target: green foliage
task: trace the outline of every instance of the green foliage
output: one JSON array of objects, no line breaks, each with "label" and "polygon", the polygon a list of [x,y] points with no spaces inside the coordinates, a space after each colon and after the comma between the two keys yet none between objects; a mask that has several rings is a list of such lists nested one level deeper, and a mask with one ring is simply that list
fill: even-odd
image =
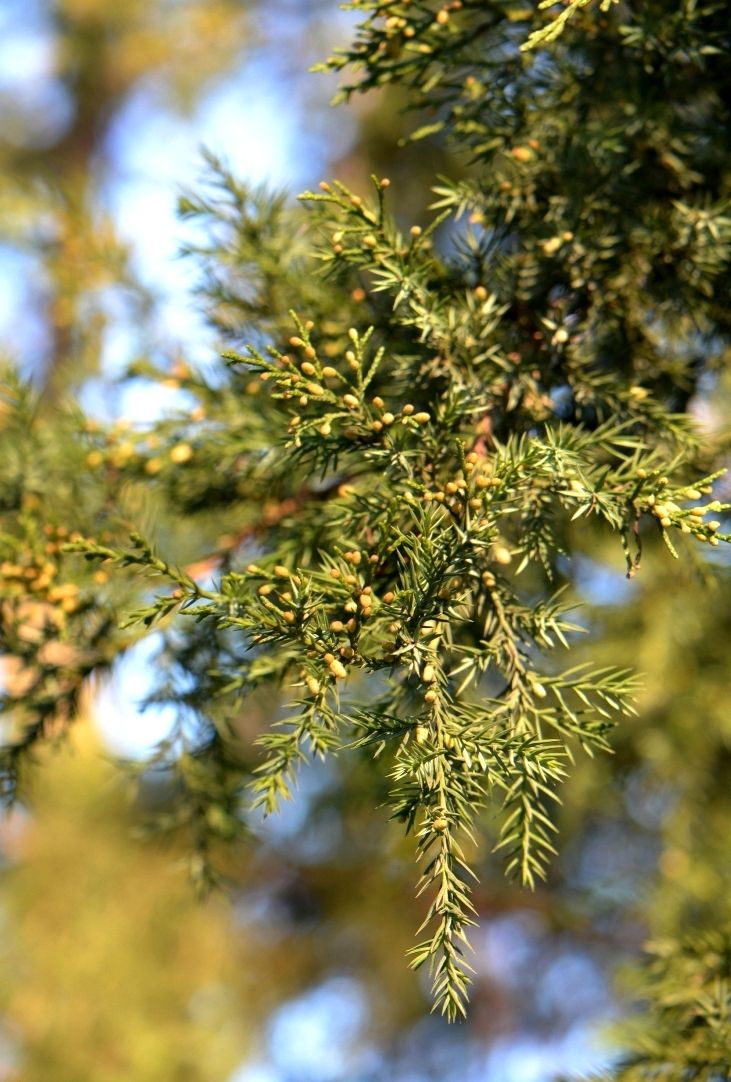
[{"label": "green foliage", "polygon": [[[240,791],[247,784],[253,806],[269,813],[291,794],[298,768],[311,759],[375,755],[388,781],[390,813],[414,836],[427,908],[411,964],[431,967],[435,1005],[452,1020],[465,1012],[468,984],[467,931],[474,922],[469,847],[490,814],[500,816],[497,846],[511,875],[535,888],[554,850],[559,795],[577,757],[610,748],[614,724],[633,713],[638,684],[626,668],[571,659],[580,629],[561,588],[588,530],[614,535],[631,578],[640,567],[643,538],[657,538],[685,568],[697,562],[697,541],[711,550],[731,538],[722,525],[731,504],[712,498],[725,444],[694,426],[688,404],[728,363],[731,223],[723,125],[731,108],[728,6],[653,4],[628,25],[568,6],[553,27],[528,41],[551,51],[523,51],[530,17],[509,2],[348,4],[365,15],[354,45],[328,63],[357,73],[342,95],[389,84],[403,85],[419,118],[414,140],[443,133],[471,163],[466,180],[439,179],[430,225],[407,227],[389,214],[389,180],[374,177],[370,196],[327,181],[292,209],[281,197],[246,188],[212,158],[209,190],[183,200],[182,214],[204,226],[211,241],[194,249],[204,268],[203,299],[225,342],[229,379],[216,383],[183,366],[174,378],[195,405],[122,446],[101,433],[88,453],[110,486],[132,484],[155,493],[171,523],[214,522],[224,530],[213,553],[191,570],[135,532],[131,543],[85,536],[63,547],[145,583],[142,602],[118,622],[166,631],[164,700],[178,701],[196,719],[187,759],[178,761],[179,740],[161,746],[158,761],[181,775],[180,808],[195,837],[197,878],[209,881],[207,836],[232,834]],[[252,770],[230,733],[246,702],[280,695],[281,711],[257,740],[262,755]],[[27,725],[9,751],[13,763],[38,740],[39,728]],[[156,380],[170,378],[143,362],[130,375]],[[21,544],[21,518],[15,518],[7,545]],[[146,589],[150,575],[165,583],[153,596]]]},{"label": "green foliage", "polygon": [[[522,44],[521,49],[527,50],[547,44],[555,40],[559,37],[568,21],[578,12],[590,6],[593,0],[569,0],[559,14],[555,16],[549,24],[542,28],[533,32],[527,40]],[[600,4],[600,12],[609,12],[612,2],[616,4],[617,0],[603,0]],[[550,9],[556,5],[553,0],[541,0],[538,6],[540,10]]]},{"label": "green foliage", "polygon": [[704,1082],[717,1082],[727,1077],[731,1053],[731,943],[727,929],[718,929],[711,933],[651,944],[649,949],[653,958],[636,993],[647,1005],[648,1017],[634,1027],[637,1031],[630,1043],[634,1050],[618,1065],[611,1077],[619,1082],[640,1082],[644,1079],[653,1078],[679,1082],[691,1078]]},{"label": "green foliage", "polygon": [[75,508],[75,526],[94,523],[102,532],[119,527],[122,509],[114,504],[120,490],[112,484],[103,492],[85,476],[83,423],[76,411],[69,411],[51,427],[36,393],[7,371],[0,384],[0,436],[3,450],[0,459],[0,571],[3,581],[0,650],[10,656],[0,694],[0,706],[6,715],[0,759],[0,790],[6,800],[13,800],[25,763],[37,745],[63,730],[76,714],[83,683],[93,672],[102,672],[128,644],[118,628],[117,610],[131,597],[133,583],[107,584],[107,574],[79,574],[78,561],[64,555],[63,545],[73,531],[68,525],[68,509]]}]

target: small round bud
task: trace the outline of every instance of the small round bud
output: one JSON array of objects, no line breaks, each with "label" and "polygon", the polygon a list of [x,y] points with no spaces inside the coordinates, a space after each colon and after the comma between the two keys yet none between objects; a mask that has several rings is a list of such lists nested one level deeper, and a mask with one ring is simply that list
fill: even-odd
[{"label": "small round bud", "polygon": [[394,601],[395,595],[392,591],[388,591],[383,595],[383,599],[384,603],[389,604]]},{"label": "small round bud", "polygon": [[334,658],[329,663],[329,668],[332,674],[338,679],[344,679],[347,675],[347,671],[343,664],[338,659]]},{"label": "small round bud", "polygon": [[544,253],[549,256],[554,255],[560,248],[562,244],[562,241],[560,237],[554,236],[542,242],[541,247]]},{"label": "small round bud", "polygon": [[382,417],[383,425],[389,426],[393,424],[395,419],[394,415],[389,412],[385,412]]},{"label": "small round bud", "polygon": [[180,443],[172,448],[169,456],[171,461],[176,464],[183,464],[189,461],[193,456],[193,449],[188,443]]},{"label": "small round bud", "polygon": [[428,683],[434,682],[437,678],[435,669],[433,665],[427,664],[424,668],[422,672],[422,678],[423,682]]},{"label": "small round bud", "polygon": [[426,411],[422,411],[415,414],[414,419],[419,425],[424,425],[430,422],[431,418],[430,414]]},{"label": "small round bud", "polygon": [[507,547],[502,545],[497,545],[494,550],[494,557],[497,563],[502,565],[506,565],[510,563],[512,559],[512,555]]}]

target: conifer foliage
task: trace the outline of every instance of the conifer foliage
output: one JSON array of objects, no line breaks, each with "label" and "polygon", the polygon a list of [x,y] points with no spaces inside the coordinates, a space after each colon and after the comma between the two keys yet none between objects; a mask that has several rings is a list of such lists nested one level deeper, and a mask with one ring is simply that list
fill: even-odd
[{"label": "conifer foliage", "polygon": [[[181,212],[208,241],[190,247],[202,270],[201,298],[226,344],[227,378],[214,381],[184,365],[173,376],[193,405],[148,430],[105,431],[76,416],[64,420],[77,456],[97,479],[81,503],[72,498],[72,465],[21,412],[34,409],[21,385],[5,394],[1,438],[9,447],[18,429],[33,450],[3,458],[3,647],[21,659],[20,682],[4,696],[15,723],[3,750],[3,783],[12,795],[36,743],[54,736],[72,718],[72,699],[86,676],[151,628],[166,632],[159,699],[180,705],[181,729],[158,753],[178,781],[178,817],[192,828],[195,875],[208,881],[210,841],[238,830],[242,800],[273,813],[311,757],[375,755],[388,781],[390,812],[415,837],[425,918],[410,963],[431,969],[435,1005],[451,1019],[465,1013],[469,985],[470,840],[489,814],[501,816],[496,858],[528,888],[544,877],[555,846],[554,809],[575,756],[609,750],[612,727],[633,712],[634,675],[627,670],[575,663],[571,647],[582,628],[565,597],[576,540],[595,528],[614,535],[630,578],[640,570],[643,543],[664,542],[649,558],[692,562],[730,538],[713,486],[722,471],[723,442],[698,431],[686,407],[728,362],[730,345],[731,217],[728,140],[731,129],[731,8],[725,2],[568,5],[556,22],[511,0],[458,0],[440,7],[424,0],[363,0],[346,5],[362,17],[354,43],[323,65],[342,72],[344,99],[372,88],[401,87],[414,114],[412,140],[447,140],[466,162],[462,179],[436,178],[427,224],[403,222],[388,178],[373,178],[370,193],[327,180],[293,207],[280,197],[247,188],[211,157],[208,185],[181,201]],[[671,1026],[683,1047],[665,1068],[650,1048],[621,1078],[721,1078],[731,1050],[728,1020],[729,948],[714,944],[713,985],[693,1006],[659,1001],[658,1027]],[[283,705],[253,753],[232,740],[230,720],[267,688],[277,688]],[[226,531],[209,551],[181,557],[176,532],[194,520]],[[153,545],[131,491],[157,503],[167,523]],[[703,966],[703,958],[678,945],[658,967]],[[693,1059],[700,1016],[717,1036]],[[65,476],[66,496],[44,500],[48,476]],[[141,362],[130,375],[155,381],[172,377]],[[60,639],[70,646],[62,659],[48,646]]]}]

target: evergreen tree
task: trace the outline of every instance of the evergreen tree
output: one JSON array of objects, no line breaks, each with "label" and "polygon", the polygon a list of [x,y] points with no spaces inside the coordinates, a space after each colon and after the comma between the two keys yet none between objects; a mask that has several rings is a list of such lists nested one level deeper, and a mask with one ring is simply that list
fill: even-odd
[{"label": "evergreen tree", "polygon": [[[289,794],[298,768],[311,758],[375,756],[394,817],[415,837],[426,907],[411,965],[431,967],[435,1004],[451,1019],[465,1012],[468,984],[467,935],[473,920],[470,846],[501,808],[497,844],[509,872],[530,888],[542,880],[554,851],[557,800],[576,759],[599,752],[598,777],[614,769],[605,753],[630,725],[637,682],[621,661],[579,657],[579,623],[566,599],[577,556],[597,532],[615,536],[633,580],[645,545],[651,562],[674,559],[702,584],[729,508],[711,488],[721,474],[726,440],[692,422],[692,405],[723,377],[729,354],[731,12],[724,3],[595,10],[574,2],[555,22],[506,2],[363,2],[347,5],[364,16],[354,45],[325,65],[345,73],[344,97],[375,87],[401,87],[419,118],[411,139],[447,138],[465,161],[462,179],[438,178],[432,219],[424,226],[393,219],[389,179],[376,177],[368,194],[326,181],[297,207],[243,185],[212,158],[210,186],[180,204],[210,240],[193,251],[204,267],[203,299],[227,346],[228,378],[215,383],[185,366],[174,375],[193,405],[150,429],[108,433],[67,417],[63,446],[33,425],[33,402],[20,386],[8,395],[2,438],[16,452],[5,459],[4,643],[19,658],[18,687],[5,697],[16,721],[2,760],[7,791],[13,794],[36,744],[65,728],[84,677],[150,627],[166,631],[158,699],[180,705],[181,725],[157,756],[177,781],[176,821],[189,824],[195,844],[193,871],[203,885],[214,877],[210,847],[240,829],[242,796],[269,813]],[[661,943],[644,992],[650,1006],[636,1054],[617,1078],[725,1079],[730,1061],[728,915],[720,905],[703,914],[687,906],[687,933]],[[245,739],[251,706],[271,709],[257,759]],[[75,454],[99,479],[78,503],[70,464]],[[210,553],[189,553],[192,522],[219,538]],[[144,519],[147,490],[165,510],[157,525]],[[155,381],[171,378],[148,363],[130,374]],[[132,631],[119,631],[125,607]],[[86,535],[63,544],[68,529]],[[151,598],[149,578],[163,579]]]}]

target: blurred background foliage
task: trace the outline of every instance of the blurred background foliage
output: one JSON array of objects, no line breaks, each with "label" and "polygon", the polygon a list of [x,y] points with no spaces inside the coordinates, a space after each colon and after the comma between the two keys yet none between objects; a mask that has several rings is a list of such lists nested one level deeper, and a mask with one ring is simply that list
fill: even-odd
[{"label": "blurred background foliage", "polygon": [[[411,849],[375,806],[376,770],[345,760],[304,774],[296,803],[258,830],[257,848],[237,843],[224,850],[229,895],[196,902],[182,868],[188,845],[173,829],[168,847],[138,839],[150,812],[175,818],[175,782],[142,771],[131,798],[88,721],[78,728],[72,746],[47,756],[32,780],[32,803],[14,812],[1,827],[5,867],[0,882],[0,970],[3,1014],[0,1077],[28,1082],[140,1079],[282,1082],[370,1079],[535,1082],[610,1061],[612,1044],[593,1044],[595,1028],[618,1015],[615,965],[632,960],[649,937],[662,947],[704,914],[720,929],[731,920],[731,686],[728,679],[731,616],[729,569],[719,558],[701,589],[697,573],[653,552],[631,584],[622,579],[622,557],[586,528],[576,581],[594,659],[637,667],[645,676],[638,717],[614,731],[614,769],[589,758],[579,762],[565,793],[558,858],[545,885],[531,895],[507,885],[491,856],[489,835],[480,842],[475,986],[469,1023],[451,1031],[429,1015],[425,988],[403,963],[402,953],[421,917],[412,893]],[[381,91],[359,102],[349,119],[324,109],[333,85],[303,72],[350,32],[328,2],[232,0],[5,0],[0,15],[0,271],[5,281],[0,309],[5,351],[39,390],[8,446],[45,476],[78,477],[78,489],[57,489],[58,517],[71,500],[100,536],[141,518],[155,524],[182,563],[218,543],[235,524],[201,516],[197,535],[184,534],[128,480],[95,485],[89,445],[62,440],[45,425],[54,403],[78,393],[90,413],[121,418],[113,449],[121,465],[135,453],[124,425],[151,408],[121,376],[136,362],[166,370],[156,411],[167,405],[185,447],[179,394],[190,354],[215,371],[215,331],[194,320],[176,295],[194,279],[172,257],[186,236],[184,224],[161,232],[154,215],[170,216],[178,182],[189,183],[195,143],[215,145],[220,126],[246,120],[254,92],[272,103],[267,121],[286,143],[274,180],[295,188],[332,171],[359,191],[374,168],[392,177],[405,221],[418,220],[434,173],[463,171],[437,138],[397,152],[403,120]],[[67,693],[70,711],[99,716],[112,742],[131,716],[119,678],[95,704],[83,691],[88,672],[112,661],[93,654],[93,635],[85,628],[90,655],[68,676],[58,658],[49,660],[54,701]],[[21,552],[5,555],[28,580],[61,576],[63,534],[34,535],[30,523]],[[696,415],[715,431],[728,424],[730,390],[723,375],[691,404]],[[65,620],[84,621],[84,591],[112,589],[98,576],[66,595]],[[235,153],[243,168],[265,154],[266,122]],[[259,702],[240,721],[242,736],[256,735],[275,704]],[[25,392],[8,379],[0,405],[0,423]],[[169,502],[189,498],[167,461]],[[24,679],[6,660],[5,683]]]},{"label": "blurred background foliage", "polygon": [[102,750],[90,725],[75,728],[72,748],[42,764],[46,775],[30,820],[17,812],[3,826],[4,849],[13,866],[5,874],[3,902],[6,933],[2,949],[3,1005],[6,1031],[23,1041],[21,1078],[159,1079],[163,1062],[167,1078],[183,1080],[226,1078],[250,1045],[259,953],[222,897],[197,905],[184,881],[153,846],[145,847],[132,837],[135,818],[116,771],[102,759]]}]

